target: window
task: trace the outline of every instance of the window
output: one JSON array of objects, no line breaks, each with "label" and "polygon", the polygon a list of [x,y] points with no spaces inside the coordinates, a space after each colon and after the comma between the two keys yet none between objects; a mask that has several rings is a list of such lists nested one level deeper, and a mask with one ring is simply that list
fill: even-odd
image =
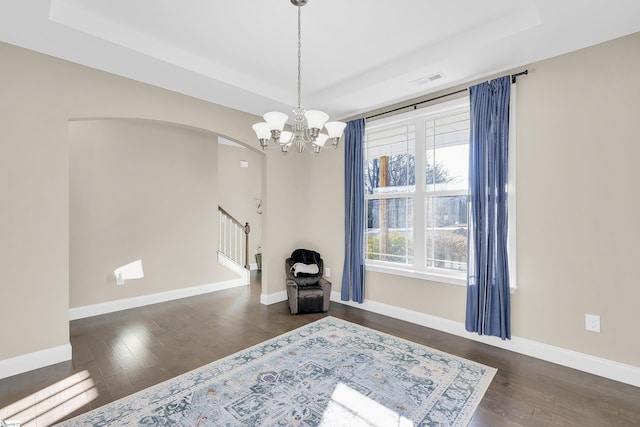
[{"label": "window", "polygon": [[388,272],[460,284],[466,282],[469,130],[469,98],[458,100],[369,123],[365,132],[365,171],[366,232],[365,251],[368,269]]}]

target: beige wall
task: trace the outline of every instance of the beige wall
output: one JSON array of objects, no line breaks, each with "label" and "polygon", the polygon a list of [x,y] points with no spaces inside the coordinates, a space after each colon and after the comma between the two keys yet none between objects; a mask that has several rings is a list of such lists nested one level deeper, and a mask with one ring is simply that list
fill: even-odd
[{"label": "beige wall", "polygon": [[309,194],[307,164],[309,153],[300,154],[292,152],[285,156],[281,155],[278,148],[268,149],[267,165],[265,165],[263,187],[263,256],[262,289],[263,294],[272,294],[285,291],[285,284],[284,261],[296,247],[308,246],[308,237],[307,216]]},{"label": "beige wall", "polygon": [[[518,78],[517,89],[517,292],[512,295],[512,332],[515,336],[640,367],[640,341],[635,338],[640,287],[637,278],[637,258],[640,239],[640,193],[636,187],[640,180],[640,147],[637,124],[640,113],[640,32],[621,39],[527,66],[530,75]],[[466,288],[367,271],[364,299],[392,305],[459,322],[464,322]],[[339,181],[323,186],[315,179],[312,184],[320,199],[336,200],[344,194]],[[601,315],[602,333],[586,332],[584,325],[584,313]],[[325,251],[336,255],[342,251],[342,240],[337,235],[332,249],[326,239]],[[335,225],[344,217],[341,211],[331,209],[331,224]],[[322,242],[322,232],[314,236]],[[338,275],[334,274],[333,281],[339,283]]]},{"label": "beige wall", "polygon": [[[45,350],[69,343],[69,191],[69,120],[92,118],[123,118],[146,119],[188,126],[212,132],[258,148],[251,126],[259,118],[247,114],[9,45],[0,42],[0,192],[3,206],[0,210],[0,293],[3,303],[3,319],[20,319],[20,327],[10,327],[7,322],[0,322],[0,342],[12,344],[0,346],[0,361],[40,350]],[[263,230],[269,228],[278,240],[270,245],[263,236],[263,246],[271,251],[270,259],[281,261],[297,238],[297,229],[289,227],[285,217],[299,218],[293,193],[281,192],[281,185],[295,181],[296,173],[302,166],[290,168],[278,151],[267,151],[263,173],[264,195],[281,193],[273,207],[273,225],[263,216]],[[263,271],[263,291],[269,293],[284,289],[283,268],[273,268],[270,273]],[[200,283],[184,283],[191,287]]]},{"label": "beige wall", "polygon": [[[257,247],[262,245],[262,215],[257,212],[257,203],[263,199],[262,193],[263,155],[249,148],[219,144],[218,155],[218,174],[220,178],[218,189],[219,205],[241,222],[250,224],[249,243],[249,263],[256,263],[254,254]],[[240,160],[248,161],[248,168],[240,167]]]},{"label": "beige wall", "polygon": [[[640,343],[634,337],[633,324],[640,291],[635,279],[636,242],[640,240],[639,197],[633,186],[640,178],[640,170],[633,163],[640,153],[635,125],[639,112],[640,34],[527,66],[531,74],[518,80],[518,291],[513,296],[513,335],[640,367]],[[187,125],[208,130],[256,147],[255,138],[250,127],[256,117],[0,43],[0,190],[3,195],[3,208],[0,212],[0,288],[2,299],[12,301],[3,308],[4,318],[23,319],[20,329],[2,326],[0,340],[13,345],[0,347],[0,360],[68,342],[69,272],[69,163],[68,119],[92,117],[144,118]],[[331,270],[335,291],[340,289],[343,249],[343,148],[300,159],[296,152],[284,157],[276,150],[267,150],[263,168],[263,292],[269,296],[284,290],[283,260],[296,246],[312,246],[322,253]],[[464,320],[464,288],[367,272],[365,298],[460,322]],[[584,313],[602,315],[602,332],[597,334],[584,331]]]},{"label": "beige wall", "polygon": [[[69,121],[70,168],[70,241],[69,245],[70,267],[69,306],[76,307],[223,281],[238,277],[216,262],[218,238],[218,170],[217,135],[189,128],[150,121],[108,119]],[[122,286],[116,286],[113,270],[137,259],[142,259],[145,278],[128,281]]]},{"label": "beige wall", "polygon": [[341,291],[341,280],[344,257],[344,237],[345,233],[344,212],[344,144],[341,140],[338,149],[324,148],[321,153],[313,158],[307,169],[309,185],[306,191],[310,194],[309,209],[307,215],[305,229],[307,233],[308,245],[318,251],[323,257],[325,268],[330,268],[332,287],[332,291]]},{"label": "beige wall", "polygon": [[[640,194],[635,187],[640,180],[640,170],[636,163],[640,155],[640,148],[636,123],[640,114],[640,84],[637,78],[640,73],[640,32],[631,36],[533,65],[530,69],[531,75],[518,82],[518,277],[520,289],[514,297],[513,310],[514,333],[520,336],[633,365],[640,366],[640,341],[633,338],[640,291],[637,280],[637,244],[640,238]],[[584,313],[602,315],[602,332],[598,334],[584,331]]]}]

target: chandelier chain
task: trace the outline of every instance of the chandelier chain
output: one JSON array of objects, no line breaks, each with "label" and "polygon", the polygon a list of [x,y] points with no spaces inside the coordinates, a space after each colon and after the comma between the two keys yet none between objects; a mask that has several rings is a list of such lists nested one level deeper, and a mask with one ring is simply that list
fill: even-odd
[{"label": "chandelier chain", "polygon": [[[285,154],[289,152],[292,146],[296,147],[298,152],[302,153],[307,144],[312,145],[313,153],[319,153],[327,141],[331,142],[332,147],[336,148],[346,126],[345,122],[327,122],[329,116],[325,112],[317,110],[306,111],[302,106],[302,76],[301,7],[308,3],[308,0],[290,0],[290,2],[298,8],[297,15],[297,62],[297,106],[293,112],[295,116],[295,124],[291,126],[291,131],[284,130],[289,117],[283,112],[269,112],[264,115],[265,122],[257,123],[252,126],[258,137],[261,147],[266,150],[270,141],[280,144],[281,151]],[[326,129],[327,133],[321,133],[321,129]]]},{"label": "chandelier chain", "polygon": [[298,108],[302,107],[301,106],[301,6],[299,3],[298,8],[298,41],[297,45],[298,49]]}]

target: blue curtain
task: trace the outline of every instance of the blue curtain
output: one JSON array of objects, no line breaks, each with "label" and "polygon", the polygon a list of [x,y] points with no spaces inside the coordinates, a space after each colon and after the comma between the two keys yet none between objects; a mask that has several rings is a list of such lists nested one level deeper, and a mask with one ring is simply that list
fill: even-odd
[{"label": "blue curtain", "polygon": [[351,299],[362,304],[364,292],[364,250],[363,246],[365,210],[364,191],[364,159],[363,146],[365,123],[365,119],[357,119],[347,123],[344,140],[345,164],[344,170],[345,174],[345,255],[342,279],[341,300],[347,301]]},{"label": "blue curtain", "polygon": [[491,335],[507,339],[511,339],[510,322],[510,293],[507,242],[507,208],[509,109],[510,87],[510,76],[506,76],[470,87],[470,111],[471,117],[469,174],[470,196],[468,239],[468,268],[466,322],[466,329],[481,335]]}]

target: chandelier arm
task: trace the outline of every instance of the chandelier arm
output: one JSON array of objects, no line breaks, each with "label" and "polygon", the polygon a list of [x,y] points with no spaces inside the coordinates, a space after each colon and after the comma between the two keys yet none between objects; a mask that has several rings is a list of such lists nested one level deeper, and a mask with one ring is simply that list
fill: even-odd
[{"label": "chandelier arm", "polygon": [[314,139],[310,132],[311,131],[307,128],[304,128],[302,132],[301,139],[306,143],[311,143],[315,142],[315,137]]}]

